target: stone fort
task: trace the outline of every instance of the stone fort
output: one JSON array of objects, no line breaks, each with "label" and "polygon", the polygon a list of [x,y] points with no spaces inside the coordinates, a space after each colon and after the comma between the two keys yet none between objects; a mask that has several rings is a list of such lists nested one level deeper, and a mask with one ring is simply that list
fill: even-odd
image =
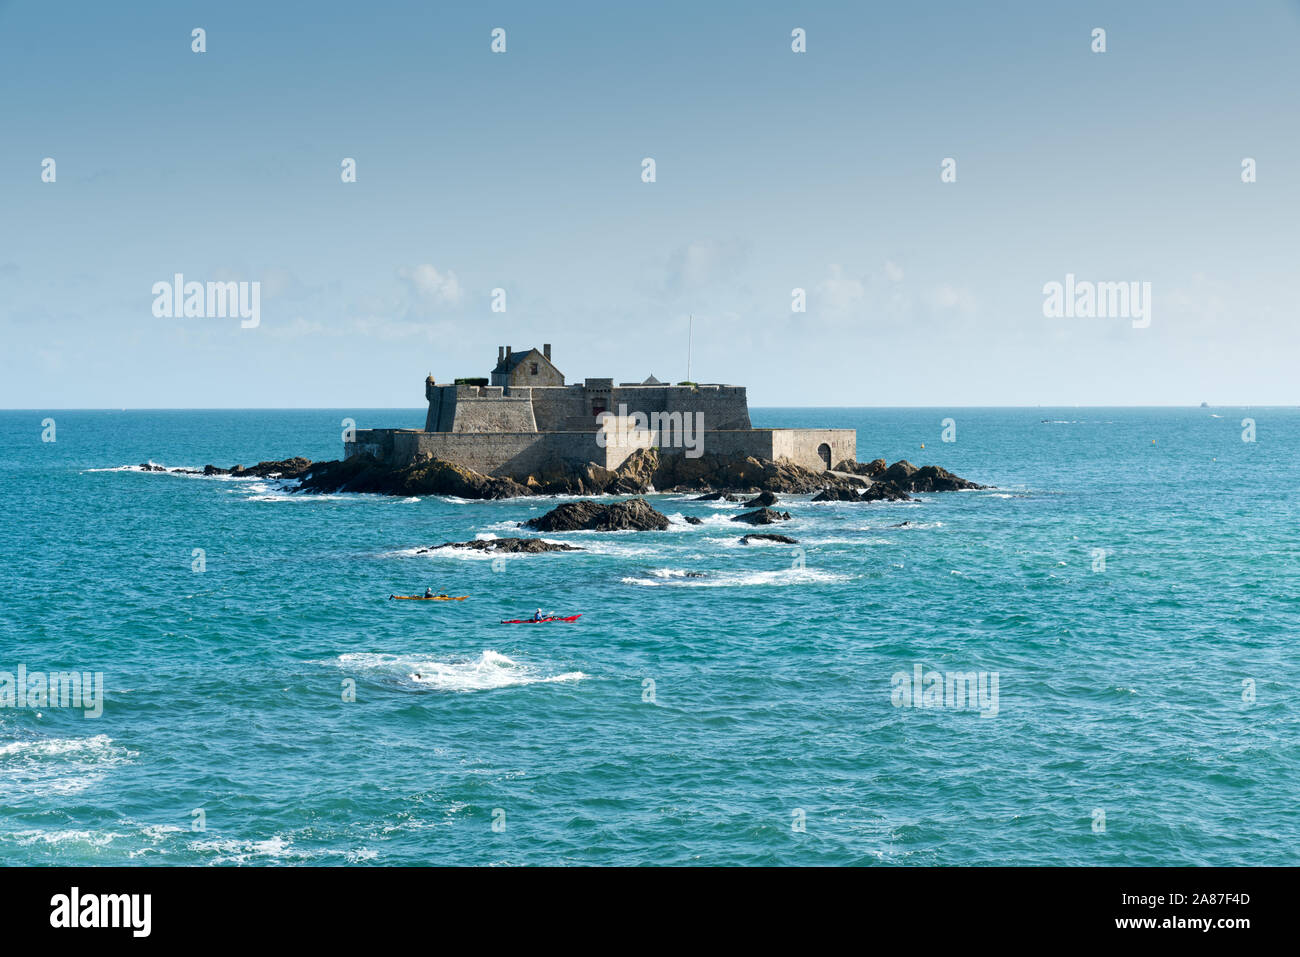
[{"label": "stone fort", "polygon": [[725,384],[663,383],[651,376],[642,382],[614,384],[613,378],[587,378],[580,384],[566,384],[565,377],[553,363],[550,343],[520,352],[501,345],[489,379],[458,379],[452,384],[438,384],[431,374],[424,383],[428,409],[423,430],[361,428],[345,445],[345,457],[368,454],[390,465],[406,465],[425,455],[490,475],[524,481],[527,476],[566,466],[596,465],[615,470],[637,449],[655,447],[663,454],[738,454],[776,461],[784,459],[820,472],[843,460],[856,460],[856,431],[843,429],[755,429],[751,425],[745,387]]}]

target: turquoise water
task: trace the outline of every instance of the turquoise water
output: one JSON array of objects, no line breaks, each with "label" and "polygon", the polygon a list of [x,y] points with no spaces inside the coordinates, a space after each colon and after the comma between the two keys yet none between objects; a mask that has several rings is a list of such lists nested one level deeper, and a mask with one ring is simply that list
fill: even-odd
[{"label": "turquoise water", "polygon": [[[785,496],[801,546],[740,546],[734,507],[652,495],[661,512],[706,519],[665,532],[552,535],[589,551],[491,560],[462,554],[414,555],[415,548],[516,531],[512,526],[557,502],[287,496],[272,482],[177,477],[121,469],[150,459],[172,467],[339,455],[341,418],[354,413],[360,426],[419,426],[422,411],[0,412],[0,477],[7,509],[0,531],[0,670],[103,672],[103,715],[53,707],[0,708],[0,857],[5,863],[134,864],[1295,864],[1300,828],[1295,798],[1300,762],[1300,548],[1300,410],[1220,409],[755,410],[754,424],[856,427],[860,457],[934,462],[998,490],[922,495],[917,503],[817,504]],[[895,707],[891,677],[917,666],[998,674],[997,715],[961,707]],[[538,607],[584,616],[574,625],[497,625]],[[428,585],[472,597],[462,604],[386,602]],[[45,416],[56,419],[57,442],[40,442]],[[939,441],[946,416],[956,419],[957,442]],[[1257,420],[1257,442],[1241,441],[1245,416]],[[204,549],[206,571],[192,571],[194,549]]]}]

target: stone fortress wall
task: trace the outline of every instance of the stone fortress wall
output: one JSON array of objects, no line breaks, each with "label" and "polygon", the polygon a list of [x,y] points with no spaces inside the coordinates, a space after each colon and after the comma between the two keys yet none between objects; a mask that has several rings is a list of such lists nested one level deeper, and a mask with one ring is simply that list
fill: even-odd
[{"label": "stone fortress wall", "polygon": [[[362,429],[345,446],[345,458],[367,453],[391,465],[406,465],[425,454],[484,474],[522,479],[565,464],[581,466],[591,462],[614,470],[637,448],[659,447],[662,454],[738,454],[773,460],[785,459],[818,471],[846,459],[856,460],[855,430],[817,429],[752,429],[744,386],[713,384],[670,385],[653,380],[615,385],[612,379],[586,379],[582,384],[564,385],[564,376],[551,362],[550,344],[520,354],[501,346],[490,385],[466,384],[439,385],[429,376],[425,389],[428,408],[424,430]],[[636,431],[629,420],[606,420],[603,441],[598,441],[601,413],[611,416],[642,414],[649,421],[655,414],[689,416],[688,430],[700,422],[703,428],[686,447],[652,431]]]},{"label": "stone fortress wall", "polygon": [[599,427],[597,416],[602,412],[621,415],[624,407],[628,415],[662,413],[702,414],[705,428],[732,430],[751,428],[745,387],[707,384],[694,387],[628,384],[615,387],[609,379],[588,379],[583,385],[557,386],[486,386],[425,384],[429,408],[424,429],[429,432],[568,431],[596,431]]},{"label": "stone fortress wall", "polygon": [[[345,457],[366,453],[392,466],[411,464],[421,453],[485,474],[522,480],[563,463],[580,466],[591,463],[615,470],[638,448],[659,447],[662,454],[686,454],[684,448],[659,445],[658,438],[651,432],[630,432],[623,436],[607,435],[605,445],[598,444],[596,431],[465,433],[386,429],[358,429],[353,442],[345,443]],[[856,460],[856,431],[835,429],[704,430],[698,445],[704,453],[722,455],[738,454],[771,460],[787,459],[817,472],[846,459]]]}]

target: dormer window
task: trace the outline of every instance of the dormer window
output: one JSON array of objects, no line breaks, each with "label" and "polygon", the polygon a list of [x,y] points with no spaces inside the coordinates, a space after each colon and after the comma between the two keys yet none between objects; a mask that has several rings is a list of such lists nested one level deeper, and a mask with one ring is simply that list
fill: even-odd
[{"label": "dormer window", "polygon": [[534,376],[539,375],[539,370],[538,363],[532,362],[530,365],[530,374]]}]

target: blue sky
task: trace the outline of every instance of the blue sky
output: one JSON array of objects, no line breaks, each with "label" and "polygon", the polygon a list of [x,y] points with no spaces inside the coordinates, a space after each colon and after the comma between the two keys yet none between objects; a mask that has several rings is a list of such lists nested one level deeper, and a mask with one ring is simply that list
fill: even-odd
[{"label": "blue sky", "polygon": [[[1300,3],[1242,3],[758,4],[365,4],[139,3],[116,5],[0,3],[0,407],[378,407],[422,405],[422,379],[487,374],[499,345],[553,344],[556,363],[574,382],[588,376],[685,378],[687,315],[694,315],[693,378],[748,385],[753,405],[1295,404],[1300,335],[1295,288],[1300,264]],[[261,281],[261,326],[242,330],[237,320],[155,318],[151,286],[180,272],[189,280]],[[1043,285],[1066,277],[1152,283],[1152,322],[1043,317]],[[957,158],[957,183],[939,182],[943,158]],[[1242,158],[1256,158],[1259,182],[1241,183]],[[340,182],[342,158],[356,158],[357,183]],[[489,51],[492,28],[506,29],[507,53]],[[192,28],[207,30],[207,53],[191,53]],[[791,313],[792,288],[807,289],[807,312]],[[790,51],[792,28],[807,30],[807,53]],[[1107,29],[1107,53],[1090,50],[1093,27]],[[655,158],[657,182],[641,182],[642,158]],[[40,181],[44,157],[56,159],[57,182]],[[506,313],[490,310],[492,289],[506,289]]]}]

